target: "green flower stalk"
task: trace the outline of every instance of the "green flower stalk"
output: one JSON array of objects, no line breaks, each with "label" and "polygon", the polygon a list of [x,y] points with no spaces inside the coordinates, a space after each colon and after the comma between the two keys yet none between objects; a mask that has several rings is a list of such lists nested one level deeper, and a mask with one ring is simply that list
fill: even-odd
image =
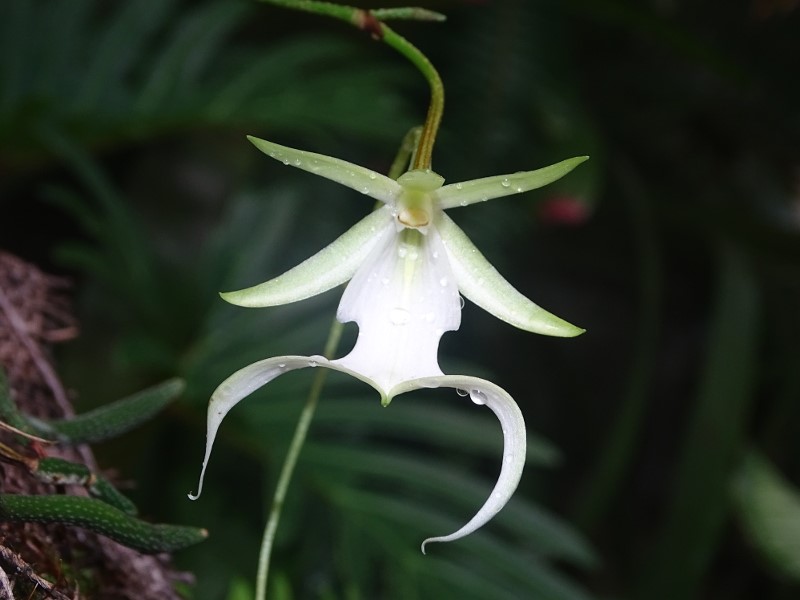
[{"label": "green flower stalk", "polygon": [[359,166],[335,158],[290,148],[252,137],[250,141],[271,158],[342,184],[377,200],[381,206],[324,249],[286,273],[252,288],[221,294],[224,300],[243,307],[269,307],[307,299],[349,281],[336,314],[340,323],[357,322],[360,331],[354,348],[346,356],[332,361],[322,356],[281,356],[259,361],[233,374],[219,386],[210,399],[207,427],[207,446],[197,493],[189,498],[199,497],[216,433],[224,417],[239,401],[284,373],[307,367],[323,367],[347,373],[376,389],[385,407],[396,395],[422,388],[448,387],[466,391],[474,403],[488,406],[500,420],[504,437],[503,461],[498,480],[489,498],[469,522],[452,534],[428,538],[422,544],[457,540],[484,525],[506,504],[518,485],[525,461],[526,437],[524,418],[510,394],[490,381],[463,375],[445,375],[438,365],[438,347],[442,335],[461,326],[461,294],[505,322],[523,330],[552,336],[573,337],[584,331],[545,310],[521,294],[498,273],[444,211],[543,187],[568,173],[588,157],[575,157],[538,170],[484,178],[444,186],[444,179],[429,169],[412,169],[395,180]]}]

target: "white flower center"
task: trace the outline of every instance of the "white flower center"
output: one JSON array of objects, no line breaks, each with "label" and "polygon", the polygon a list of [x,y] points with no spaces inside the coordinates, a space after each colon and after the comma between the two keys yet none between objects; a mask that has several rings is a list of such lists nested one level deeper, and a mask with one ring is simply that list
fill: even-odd
[{"label": "white flower center", "polygon": [[457,286],[448,284],[454,277],[439,235],[432,226],[425,235],[415,228],[405,228],[398,232],[390,225],[375,246],[371,257],[362,264],[345,290],[336,316],[342,322],[356,322],[360,329],[355,347],[348,355],[334,362],[372,379],[386,392],[402,381],[443,374],[438,365],[438,345],[444,331],[456,330],[460,324],[460,303]]}]

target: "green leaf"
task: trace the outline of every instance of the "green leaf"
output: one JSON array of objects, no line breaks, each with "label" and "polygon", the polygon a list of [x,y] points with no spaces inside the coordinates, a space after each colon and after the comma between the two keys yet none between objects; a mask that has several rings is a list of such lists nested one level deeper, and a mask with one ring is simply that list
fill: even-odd
[{"label": "green leaf", "polygon": [[720,542],[728,506],[729,482],[738,457],[746,441],[746,423],[750,413],[756,371],[760,312],[758,290],[752,267],[747,259],[736,250],[726,246],[720,249],[720,266],[707,349],[707,357],[699,388],[697,401],[689,421],[681,456],[672,488],[673,492],[660,541],[640,582],[639,597],[654,600],[690,599],[698,595],[700,582]]},{"label": "green leaf", "polygon": [[755,451],[750,451],[733,480],[732,492],[736,511],[743,530],[756,552],[776,574],[800,582],[800,490],[789,483],[767,459]]}]

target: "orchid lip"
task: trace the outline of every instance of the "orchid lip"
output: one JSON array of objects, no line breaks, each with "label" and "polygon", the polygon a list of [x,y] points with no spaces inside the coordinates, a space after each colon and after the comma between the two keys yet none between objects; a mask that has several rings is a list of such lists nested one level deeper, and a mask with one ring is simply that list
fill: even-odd
[{"label": "orchid lip", "polygon": [[422,542],[421,551],[425,553],[427,543],[455,541],[473,532],[491,520],[506,504],[518,486],[524,466],[527,449],[526,429],[521,411],[510,395],[500,387],[486,380],[468,376],[443,375],[419,378],[400,382],[387,391],[381,384],[345,366],[339,361],[331,361],[321,356],[279,356],[254,363],[236,372],[222,383],[213,394],[209,406],[207,422],[207,441],[205,454],[196,493],[188,495],[191,500],[197,500],[202,492],[204,478],[217,432],[223,420],[230,410],[246,397],[284,373],[306,367],[324,367],[347,373],[370,385],[380,393],[385,405],[394,397],[414,390],[442,387],[448,387],[458,390],[466,390],[475,404],[486,405],[495,413],[500,423],[504,439],[503,455],[500,472],[496,483],[487,500],[474,516],[461,528],[450,534],[428,538]]}]

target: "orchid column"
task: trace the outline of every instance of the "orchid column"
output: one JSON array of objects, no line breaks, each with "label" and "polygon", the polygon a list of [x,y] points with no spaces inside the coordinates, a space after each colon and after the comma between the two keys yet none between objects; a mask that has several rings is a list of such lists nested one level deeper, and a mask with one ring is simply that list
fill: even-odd
[{"label": "orchid column", "polygon": [[[538,188],[567,174],[587,157],[572,158],[544,168],[444,185],[444,178],[431,170],[431,155],[443,107],[443,89],[437,73],[423,55],[379,19],[393,17],[431,18],[435,14],[413,8],[370,12],[312,1],[275,2],[344,19],[396,48],[418,66],[430,83],[433,99],[407,171],[392,178],[338,159],[287,147],[250,136],[250,141],[267,156],[350,188],[377,201],[378,208],[321,251],[284,274],[252,288],[221,294],[224,300],[244,307],[268,307],[303,300],[349,281],[336,313],[339,323],[356,322],[360,330],[354,348],[342,358],[332,360],[333,342],[323,356],[280,356],[259,361],[233,374],[214,391],[208,410],[207,447],[197,494],[190,497],[198,498],[216,433],[225,415],[245,397],[287,371],[310,367],[322,367],[347,373],[371,385],[379,394],[384,407],[400,394],[422,388],[447,387],[465,391],[474,403],[488,406],[499,419],[505,441],[499,479],[486,502],[469,522],[452,534],[428,538],[421,544],[456,540],[480,528],[504,506],[518,485],[525,461],[526,435],[522,414],[510,395],[492,382],[465,375],[444,375],[438,364],[438,346],[443,333],[458,330],[461,319],[460,294],[502,320],[523,330],[552,336],[571,337],[584,332],[526,299],[494,269],[445,211]],[[280,481],[264,544],[259,592],[265,583],[267,563],[281,503],[321,387],[317,379]],[[398,164],[402,172],[410,162],[407,154]]]}]

